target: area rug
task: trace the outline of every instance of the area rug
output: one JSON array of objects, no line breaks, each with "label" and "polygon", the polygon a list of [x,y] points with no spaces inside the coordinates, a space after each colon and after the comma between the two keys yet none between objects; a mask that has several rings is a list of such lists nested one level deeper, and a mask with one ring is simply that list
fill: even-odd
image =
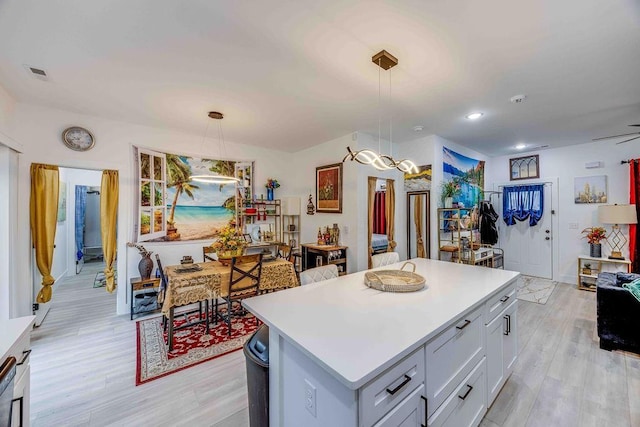
[{"label": "area rug", "polygon": [[[136,385],[143,384],[240,349],[253,332],[257,329],[255,317],[248,312],[244,317],[237,316],[233,318],[231,338],[227,336],[228,331],[226,323],[219,321],[216,326],[211,325],[209,334],[206,334],[205,326],[202,324],[176,331],[174,335],[174,350],[169,352],[165,340],[162,324],[162,316],[137,321],[137,354]],[[176,325],[184,324],[184,319],[175,321]]]},{"label": "area rug", "polygon": [[[106,277],[104,272],[100,271],[98,272],[97,272],[95,277],[93,287],[95,288],[102,287],[106,286]],[[117,271],[114,271],[114,280],[117,285]]]},{"label": "area rug", "polygon": [[545,304],[553,292],[558,282],[547,279],[522,275],[518,283],[517,298],[521,300],[532,302],[540,304]]}]

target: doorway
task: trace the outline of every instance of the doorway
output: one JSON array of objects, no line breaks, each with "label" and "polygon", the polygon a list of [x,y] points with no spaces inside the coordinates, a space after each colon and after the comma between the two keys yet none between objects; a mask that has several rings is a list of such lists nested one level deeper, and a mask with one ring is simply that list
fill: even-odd
[{"label": "doorway", "polygon": [[[529,220],[518,221],[513,225],[507,226],[502,219],[503,218],[502,193],[497,208],[500,218],[498,222],[499,226],[499,241],[498,246],[504,249],[504,267],[508,270],[518,271],[523,274],[548,279],[553,279],[553,243],[552,217],[553,205],[552,183],[533,182],[529,184],[543,184],[543,205],[542,216],[536,225],[530,227]],[[500,191],[505,187],[517,187],[517,185],[499,186]]]}]

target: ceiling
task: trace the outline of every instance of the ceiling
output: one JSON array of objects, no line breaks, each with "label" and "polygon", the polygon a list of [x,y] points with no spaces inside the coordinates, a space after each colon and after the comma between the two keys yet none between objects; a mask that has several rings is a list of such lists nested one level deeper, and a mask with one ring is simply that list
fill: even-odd
[{"label": "ceiling", "polygon": [[[202,136],[209,121],[207,111],[216,110],[225,113],[223,124],[225,140],[289,151],[300,150],[358,130],[378,135],[378,117],[382,116],[383,137],[388,137],[390,116],[393,124],[393,142],[402,142],[434,133],[491,156],[512,153],[515,143],[554,147],[589,142],[592,138],[635,131],[625,125],[640,122],[640,3],[633,0],[489,0],[395,0],[385,1],[315,0],[228,1],[194,0],[183,2],[160,0],[62,1],[0,0],[0,83],[16,100],[146,125],[176,128]],[[391,70],[391,97],[388,72],[382,72],[382,115],[378,109],[378,67],[371,62],[371,56],[384,48],[399,58],[399,65]],[[47,70],[49,81],[37,80],[26,71],[24,64]],[[509,98],[520,93],[528,95],[524,104],[510,104]],[[463,117],[474,110],[485,113],[479,121],[469,121]],[[417,124],[425,127],[419,134],[412,130]]]}]

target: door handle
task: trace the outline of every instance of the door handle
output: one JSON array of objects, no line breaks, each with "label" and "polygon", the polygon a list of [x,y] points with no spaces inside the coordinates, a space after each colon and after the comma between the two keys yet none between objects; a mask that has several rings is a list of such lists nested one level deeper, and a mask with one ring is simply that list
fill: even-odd
[{"label": "door handle", "polygon": [[420,425],[422,426],[420,427],[427,427],[428,413],[428,399],[421,395],[421,397],[424,401],[425,417],[425,423]]},{"label": "door handle", "polygon": [[545,236],[545,240],[547,240],[547,241],[551,239],[548,235],[546,238]]},{"label": "door handle", "polygon": [[409,382],[411,381],[412,377],[409,376],[405,374],[404,376],[405,378],[399,385],[392,390],[391,391],[388,387],[386,390],[390,395],[394,395],[396,393]]},{"label": "door handle", "polygon": [[547,229],[546,228],[545,233],[549,234],[551,232],[549,231],[551,230]]},{"label": "door handle", "polygon": [[505,335],[509,335],[511,331],[510,318],[512,316],[508,315],[506,315],[502,318],[505,320],[506,320],[506,329],[504,333],[503,334]]},{"label": "door handle", "polygon": [[470,320],[466,319],[464,325],[460,326],[456,326],[456,329],[461,330],[468,326],[471,322]]},{"label": "door handle", "polygon": [[461,400],[465,400],[466,398],[473,389],[473,386],[467,384],[468,389],[467,390],[465,394],[461,396],[459,394],[458,396]]}]

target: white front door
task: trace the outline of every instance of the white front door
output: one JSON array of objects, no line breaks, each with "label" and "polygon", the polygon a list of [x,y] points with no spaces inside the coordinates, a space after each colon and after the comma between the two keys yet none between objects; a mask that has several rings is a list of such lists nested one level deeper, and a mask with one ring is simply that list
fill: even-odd
[{"label": "white front door", "polygon": [[497,246],[504,248],[504,265],[507,270],[518,271],[523,274],[552,280],[552,220],[551,216],[552,206],[552,185],[546,184],[543,191],[543,214],[541,220],[534,226],[529,226],[529,219],[518,221],[513,225],[507,226],[502,217],[502,195],[498,206],[493,206],[501,214],[498,220],[499,228],[499,240]]}]

